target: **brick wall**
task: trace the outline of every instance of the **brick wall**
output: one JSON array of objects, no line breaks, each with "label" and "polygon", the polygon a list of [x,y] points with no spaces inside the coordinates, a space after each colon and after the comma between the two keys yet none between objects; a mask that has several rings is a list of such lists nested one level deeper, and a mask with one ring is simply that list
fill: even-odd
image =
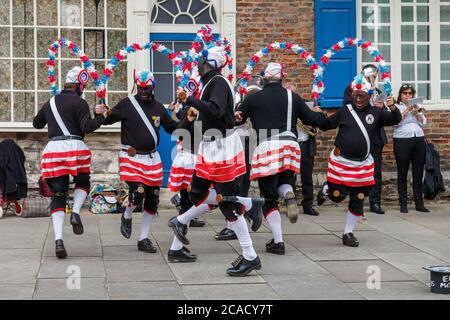
[{"label": "brick wall", "polygon": [[[314,53],[314,0],[279,0],[275,1],[263,0],[237,0],[237,77],[239,77],[251,56],[264,46],[272,42],[279,41],[288,41],[297,44]],[[287,76],[287,81],[295,83],[298,88],[306,88],[306,97],[312,84],[312,74],[304,61],[294,54],[286,51],[275,51],[263,58],[255,69],[255,76],[268,62],[279,60],[286,64]]]}]

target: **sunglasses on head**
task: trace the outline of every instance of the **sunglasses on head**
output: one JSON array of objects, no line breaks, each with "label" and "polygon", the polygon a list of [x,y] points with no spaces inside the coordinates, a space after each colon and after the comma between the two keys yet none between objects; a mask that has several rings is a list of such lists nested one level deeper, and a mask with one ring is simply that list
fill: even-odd
[{"label": "sunglasses on head", "polygon": [[412,89],[413,87],[413,85],[409,84],[405,84],[401,86],[401,89],[409,89],[407,88]]}]

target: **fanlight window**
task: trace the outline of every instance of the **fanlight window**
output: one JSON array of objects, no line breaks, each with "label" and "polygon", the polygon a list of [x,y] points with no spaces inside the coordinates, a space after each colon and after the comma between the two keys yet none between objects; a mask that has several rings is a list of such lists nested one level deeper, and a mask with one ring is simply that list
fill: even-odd
[{"label": "fanlight window", "polygon": [[177,24],[217,24],[217,16],[213,4],[208,0],[158,0],[152,11],[151,19],[152,23]]}]

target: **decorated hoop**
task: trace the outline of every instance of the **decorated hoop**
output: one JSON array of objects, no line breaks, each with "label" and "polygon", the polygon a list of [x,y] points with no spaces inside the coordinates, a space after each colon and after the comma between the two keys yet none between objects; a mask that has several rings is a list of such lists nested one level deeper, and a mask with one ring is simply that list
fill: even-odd
[{"label": "decorated hoop", "polygon": [[[379,64],[379,70],[381,73],[381,77],[384,82],[384,88],[387,95],[392,94],[391,74],[389,70],[389,66],[386,62],[382,54],[381,54],[376,46],[374,46],[372,42],[361,39],[353,38],[347,38],[347,37],[340,41],[327,50],[325,54],[320,58],[319,67],[320,72],[316,72],[314,83],[315,85],[323,83],[323,77],[326,67],[329,63],[332,56],[339,52],[342,48],[356,46],[361,48],[367,50],[374,59],[375,62]],[[318,91],[314,98],[318,99],[319,101],[323,98],[322,94],[324,91],[324,86],[318,86],[316,92]]]},{"label": "decorated hoop", "polygon": [[[255,54],[252,57],[248,63],[241,77],[239,93],[245,96],[247,92],[248,82],[253,71],[255,66],[259,63],[262,57],[267,55],[274,50],[287,50],[299,55],[306,61],[311,71],[313,71],[315,77],[319,73],[321,68],[312,55],[312,54],[302,47],[296,44],[293,44],[289,42],[274,42],[261,49]],[[311,97],[318,95],[318,86],[324,86],[323,82],[313,84],[313,87]]]},{"label": "decorated hoop", "polygon": [[100,80],[99,75],[93,64],[87,55],[74,43],[64,38],[60,38],[60,39],[54,42],[49,48],[48,52],[49,52],[47,64],[48,68],[48,72],[47,77],[48,81],[51,86],[51,90],[53,95],[57,95],[59,92],[58,87],[56,83],[56,79],[54,70],[56,63],[56,53],[58,52],[59,48],[66,47],[70,50],[72,54],[76,55],[82,62],[85,70],[80,73],[78,77],[80,81],[83,85],[89,80],[89,76],[93,78],[95,83],[96,94],[101,100],[105,96],[101,94],[105,90],[104,85]]}]

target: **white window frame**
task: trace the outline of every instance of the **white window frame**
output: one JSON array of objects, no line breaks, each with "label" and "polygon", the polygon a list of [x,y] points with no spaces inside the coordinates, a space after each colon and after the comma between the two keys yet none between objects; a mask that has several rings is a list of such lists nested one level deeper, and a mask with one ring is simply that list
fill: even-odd
[{"label": "white window frame", "polygon": [[[431,99],[425,103],[427,110],[437,110],[446,109],[450,110],[450,100],[440,99],[440,93],[441,89],[440,82],[440,16],[439,12],[440,8],[440,0],[430,0],[429,5],[429,13],[430,39],[429,43],[430,47],[430,71]],[[393,90],[393,95],[396,96],[402,83],[401,78],[401,26],[399,22],[401,21],[401,0],[390,0],[390,22],[391,44],[391,67]],[[361,38],[361,16],[362,0],[357,0],[357,36]],[[357,67],[359,71],[362,67],[361,62],[361,50],[357,51]],[[414,42],[415,45],[421,42]]]},{"label": "white window frame", "polygon": [[[58,33],[58,38],[61,37],[61,29],[71,29],[80,30],[81,43],[76,44],[84,51],[84,34],[83,30],[87,29],[92,30],[105,30],[104,37],[106,54],[104,59],[92,59],[93,62],[107,62],[110,57],[113,53],[107,52],[108,42],[108,31],[127,31],[127,40],[130,39],[130,10],[127,11],[127,28],[116,28],[107,26],[107,18],[108,0],[104,0],[104,27],[84,27],[84,0],[80,0],[80,4],[81,10],[80,15],[80,26],[65,26],[61,25],[61,1],[57,0],[57,25],[48,25],[42,26],[37,24],[37,0],[33,1],[34,20],[32,25],[23,26],[13,24],[13,0],[9,0],[10,4],[9,13],[9,25],[0,25],[0,27],[10,28],[10,57],[0,57],[0,60],[9,60],[11,65],[10,74],[10,89],[1,89],[0,91],[11,93],[10,98],[11,118],[14,119],[14,92],[24,92],[25,90],[14,89],[13,84],[13,61],[30,60],[34,61],[34,89],[25,91],[35,93],[35,115],[40,107],[38,104],[38,93],[51,93],[50,84],[48,90],[38,89],[38,62],[47,61],[47,58],[38,57],[37,48],[37,29],[57,29]],[[33,29],[34,35],[34,57],[17,57],[12,56],[13,50],[13,28],[29,28]],[[0,132],[45,132],[42,130],[34,129],[31,122],[24,122],[11,121],[7,122],[0,122]],[[61,61],[73,61],[77,63],[81,63],[77,57],[62,58],[60,54],[61,48],[57,55],[58,68],[57,81],[59,90],[61,90],[63,85],[63,75],[61,75]],[[120,130],[119,124],[101,128],[96,132],[116,132]],[[124,94],[126,92],[117,90],[112,91],[108,90],[108,93],[117,94]],[[127,83],[127,92],[131,89],[131,84]],[[92,90],[86,90],[85,93],[96,93]],[[127,10],[129,8],[129,0],[127,0]],[[97,70],[101,73],[104,70]],[[69,50],[65,48],[61,50]]]}]

